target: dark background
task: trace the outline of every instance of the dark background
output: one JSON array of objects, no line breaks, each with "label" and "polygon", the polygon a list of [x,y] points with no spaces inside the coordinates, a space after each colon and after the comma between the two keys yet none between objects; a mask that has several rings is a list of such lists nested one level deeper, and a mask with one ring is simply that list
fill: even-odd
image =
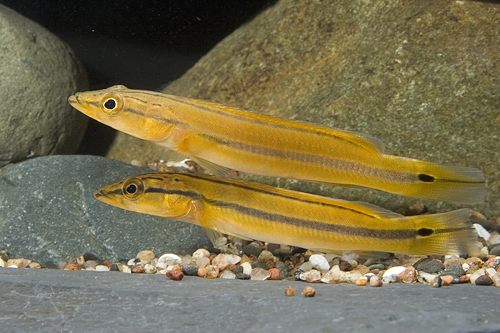
[{"label": "dark background", "polygon": [[179,77],[223,38],[268,6],[274,4],[277,0],[211,0],[147,0],[125,1],[25,0],[0,0],[0,3],[35,21],[58,36],[70,45],[84,65],[89,75],[90,89],[100,89],[116,84],[124,84],[131,88],[157,90]]}]

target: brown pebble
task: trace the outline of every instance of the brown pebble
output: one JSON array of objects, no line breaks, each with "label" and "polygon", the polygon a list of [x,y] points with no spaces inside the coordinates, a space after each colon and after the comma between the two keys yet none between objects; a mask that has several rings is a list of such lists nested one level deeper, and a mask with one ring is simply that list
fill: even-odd
[{"label": "brown pebble", "polygon": [[215,254],[211,254],[209,257],[210,263],[212,263],[213,259],[218,255]]},{"label": "brown pebble", "polygon": [[275,263],[271,260],[270,260],[266,262],[266,264],[270,269],[275,268]]},{"label": "brown pebble", "polygon": [[368,278],[365,276],[360,276],[362,277],[357,278],[355,282],[356,285],[361,286],[365,286],[368,282]]},{"label": "brown pebble", "polygon": [[470,281],[470,277],[466,275],[462,275],[464,276],[460,276],[459,279],[460,283],[469,283]]},{"label": "brown pebble", "polygon": [[64,270],[72,270],[77,271],[81,270],[80,266],[76,264],[69,264],[64,267]]},{"label": "brown pebble", "polygon": [[106,259],[107,260],[104,260],[102,264],[108,267],[109,268],[111,267],[112,263],[110,260]]},{"label": "brown pebble", "polygon": [[493,282],[491,278],[489,276],[485,275],[481,275],[475,280],[475,284],[478,285],[488,285],[488,286],[493,284]]},{"label": "brown pebble", "polygon": [[219,275],[219,270],[218,266],[214,265],[208,267],[207,272],[204,277],[207,279],[214,279],[218,277]]},{"label": "brown pebble", "polygon": [[203,267],[200,267],[198,270],[198,276],[200,277],[204,277],[207,273],[207,269]]},{"label": "brown pebble", "polygon": [[405,268],[405,271],[401,272],[401,273],[396,275],[397,280],[403,283],[411,283],[415,282],[417,278],[416,275],[416,271],[414,267],[412,266]]},{"label": "brown pebble", "polygon": [[445,286],[447,286],[453,283],[453,276],[449,275],[445,275],[441,276],[442,285]]},{"label": "brown pebble", "polygon": [[144,251],[140,251],[136,256],[136,258],[140,260],[143,264],[149,263],[155,258],[155,254],[153,251],[149,250],[142,250]]},{"label": "brown pebble", "polygon": [[341,261],[339,267],[341,271],[350,271],[352,269],[352,265],[349,262],[345,261]]},{"label": "brown pebble", "polygon": [[370,270],[369,272],[375,275],[378,275],[380,273],[380,269],[375,268],[375,269]]},{"label": "brown pebble", "polygon": [[228,269],[233,272],[234,272],[235,268],[236,270],[237,265],[236,264],[232,264],[228,266]]},{"label": "brown pebble", "polygon": [[138,264],[134,266],[133,266],[131,270],[132,273],[145,273],[145,268],[143,264]]},{"label": "brown pebble", "polygon": [[31,260],[26,259],[22,258],[19,258],[15,259],[9,259],[6,264],[7,268],[9,266],[15,266],[18,268],[26,268],[31,262]]},{"label": "brown pebble", "polygon": [[303,292],[304,297],[314,297],[315,295],[315,289],[309,286],[305,288]]},{"label": "brown pebble", "polygon": [[373,287],[381,287],[383,284],[382,280],[379,276],[375,275],[370,277],[370,285]]},{"label": "brown pebble", "polygon": [[32,262],[27,266],[31,268],[37,268],[35,269],[42,268],[40,264],[36,262]]},{"label": "brown pebble", "polygon": [[166,272],[166,276],[170,279],[179,281],[183,279],[184,275],[182,272],[183,271],[174,270],[170,270]]},{"label": "brown pebble", "polygon": [[295,289],[291,286],[289,286],[285,288],[285,295],[291,297],[289,296],[294,296],[295,294]]},{"label": "brown pebble", "polygon": [[281,280],[282,278],[282,276],[280,270],[276,268],[270,268],[269,271],[270,275],[268,279],[269,280]]},{"label": "brown pebble", "polygon": [[177,264],[178,265],[174,265],[171,270],[178,271],[182,271],[182,267],[181,266]]}]

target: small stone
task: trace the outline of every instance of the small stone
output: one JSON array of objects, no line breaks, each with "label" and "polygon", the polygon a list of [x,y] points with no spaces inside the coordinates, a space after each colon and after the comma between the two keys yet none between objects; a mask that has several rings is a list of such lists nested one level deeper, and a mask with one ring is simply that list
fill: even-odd
[{"label": "small stone", "polygon": [[322,255],[314,254],[316,255],[311,255],[308,262],[312,265],[312,268],[316,269],[324,273],[330,270],[330,266],[326,258]]},{"label": "small stone", "polygon": [[267,263],[269,261],[277,262],[279,259],[273,255],[270,251],[265,250],[263,251],[262,251],[258,257],[258,260],[261,262]]},{"label": "small stone", "polygon": [[431,284],[433,287],[438,288],[442,286],[443,285],[442,280],[440,276],[435,276],[431,283]]},{"label": "small stone", "polygon": [[340,270],[343,271],[350,271],[352,268],[351,264],[347,261],[341,261],[339,265]]},{"label": "small stone", "polygon": [[95,271],[109,271],[109,270],[108,266],[104,265],[98,265],[96,266],[95,267]]},{"label": "small stone", "polygon": [[339,266],[340,265],[334,265],[330,270],[321,277],[320,281],[324,283],[328,283],[333,284],[340,283],[341,279],[341,272]]},{"label": "small stone", "polygon": [[358,261],[353,259],[349,260],[348,261],[348,262],[351,266],[351,270],[354,269],[356,269],[358,265]]},{"label": "small stone", "polygon": [[73,270],[77,271],[81,270],[80,266],[76,264],[68,264],[68,266],[67,264],[65,268],[64,266],[64,270]]},{"label": "small stone", "polygon": [[300,265],[299,269],[305,272],[313,269],[313,266],[311,262],[310,261],[306,261],[308,262],[305,262],[301,265]]},{"label": "small stone", "polygon": [[159,257],[158,261],[157,266],[163,265],[166,267],[183,264],[182,263],[182,259],[178,256],[174,254],[170,253],[166,253]]},{"label": "small stone", "polygon": [[500,256],[500,244],[495,244],[491,246],[489,252],[490,255],[499,256]]},{"label": "small stone", "polygon": [[289,286],[285,288],[285,295],[289,297],[294,296],[295,294],[295,289],[291,286]]},{"label": "small stone", "polygon": [[282,275],[279,269],[277,268],[270,268],[269,271],[270,275],[268,279],[271,280],[280,280],[282,279]]},{"label": "small stone", "polygon": [[406,216],[410,216],[419,215],[423,214],[427,212],[427,210],[426,206],[422,203],[418,202],[410,206],[406,211]]},{"label": "small stone", "polygon": [[198,257],[193,260],[195,260],[195,264],[199,267],[204,267],[210,264],[210,260],[209,257]]},{"label": "small stone", "polygon": [[144,272],[147,274],[156,274],[157,272],[157,270],[155,266],[151,264],[145,264],[144,267]]},{"label": "small stone", "polygon": [[132,273],[143,273],[145,272],[144,265],[142,264],[138,264],[134,266],[133,266],[131,270]]},{"label": "small stone", "polygon": [[464,258],[460,258],[456,256],[451,256],[444,261],[444,265],[446,269],[447,271],[451,265],[459,265],[461,266],[465,261],[465,259]]},{"label": "small stone", "polygon": [[435,259],[427,258],[423,258],[412,265],[416,268],[416,270],[425,272],[430,274],[434,274],[442,272],[445,268],[443,263],[440,261]]},{"label": "small stone", "polygon": [[491,235],[482,225],[478,223],[474,223],[473,225],[475,228],[479,237],[483,238],[486,242],[487,241],[490,239]]},{"label": "small stone", "polygon": [[198,268],[198,273],[197,273],[199,277],[205,277],[205,276],[207,273],[207,269],[203,267],[199,267],[201,268]]},{"label": "small stone", "polygon": [[210,252],[207,250],[202,248],[197,250],[193,253],[192,259],[200,258],[204,258],[202,257],[208,258],[210,256]]},{"label": "small stone", "polygon": [[248,244],[242,248],[242,251],[248,256],[254,255],[255,257],[259,257],[259,256],[261,253],[262,252],[259,247],[253,244]]},{"label": "small stone", "polygon": [[98,261],[94,260],[86,260],[83,266],[85,269],[90,268],[94,268],[98,265]]},{"label": "small stone", "polygon": [[198,273],[199,267],[196,265],[187,265],[183,267],[182,270],[183,273],[188,276],[194,276],[198,275]]},{"label": "small stone", "polygon": [[218,255],[212,260],[212,264],[218,266],[220,271],[224,270],[225,269],[230,265],[239,263],[241,259],[239,256],[231,254],[226,254],[222,253]]},{"label": "small stone", "polygon": [[270,277],[270,273],[269,270],[266,270],[262,268],[253,268],[250,275],[250,279],[253,280],[265,280],[269,278]]},{"label": "small stone", "polygon": [[81,256],[76,259],[78,265],[83,266],[85,262],[85,260],[84,256]]},{"label": "small stone", "polygon": [[383,264],[373,264],[368,267],[370,272],[371,271],[378,269],[379,271],[381,270],[385,270],[385,265]]},{"label": "small stone", "polygon": [[465,272],[461,264],[451,264],[446,270],[446,272],[450,272],[458,274],[460,276],[465,275]]},{"label": "small stone", "polygon": [[266,249],[272,253],[274,255],[275,255],[275,251],[279,249],[280,247],[280,245],[278,244],[269,243],[268,245],[267,243]]},{"label": "small stone", "polygon": [[497,273],[491,276],[490,277],[493,282],[494,283],[496,287],[500,287],[500,273]]},{"label": "small stone", "polygon": [[112,263],[110,260],[106,259],[107,260],[104,260],[102,264],[108,267],[109,268],[111,267]]},{"label": "small stone", "polygon": [[83,256],[85,261],[93,260],[94,261],[101,261],[101,259],[95,255],[90,253],[85,253]]},{"label": "small stone", "polygon": [[494,283],[490,277],[486,275],[482,275],[475,280],[475,284],[478,285],[492,285]]},{"label": "small stone", "polygon": [[0,260],[0,267],[5,267],[6,265],[6,261],[4,261],[1,257]]},{"label": "small stone", "polygon": [[136,258],[132,258],[134,259],[130,259],[127,263],[128,266],[132,267],[140,263],[140,260]]},{"label": "small stone", "polygon": [[358,271],[356,270],[352,270],[354,271],[345,272],[343,278],[344,281],[348,283],[352,283],[354,284],[358,278],[359,278],[363,275]]},{"label": "small stone", "polygon": [[313,270],[310,270],[301,274],[300,275],[300,280],[306,281],[311,283],[314,282],[320,281],[321,277],[321,272],[315,269],[311,269]]},{"label": "small stone", "polygon": [[358,286],[365,286],[368,282],[368,277],[366,276],[361,276],[356,279],[355,284]]},{"label": "small stone", "polygon": [[480,269],[476,271],[471,275],[470,276],[470,280],[473,285],[478,277],[485,275],[485,271],[484,269]]},{"label": "small stone", "polygon": [[273,268],[275,268],[276,267],[274,262],[273,261],[270,261],[266,262],[266,264],[268,268],[268,269]]},{"label": "small stone", "polygon": [[245,280],[249,280],[250,279],[250,275],[242,273],[237,273],[239,274],[236,274],[237,279]]},{"label": "small stone", "polygon": [[416,281],[416,269],[412,266],[411,266],[407,268],[402,272],[396,275],[397,280],[403,283],[412,283]]},{"label": "small stone", "polygon": [[291,256],[292,254],[292,252],[290,248],[278,248],[274,253],[274,255],[279,257],[284,258],[286,256]]},{"label": "small stone", "polygon": [[249,275],[251,275],[252,270],[252,266],[249,262],[245,262],[240,265],[244,268],[243,269],[242,273]]},{"label": "small stone", "polygon": [[28,266],[30,268],[38,269],[43,267],[39,264],[40,263],[35,262],[31,262]]},{"label": "small stone", "polygon": [[460,276],[459,281],[461,283],[470,283],[470,277],[466,275],[462,275],[464,276]]},{"label": "small stone", "polygon": [[243,273],[243,266],[241,265],[237,265],[233,272],[236,274],[241,273]]},{"label": "small stone", "polygon": [[153,251],[147,250],[142,250],[144,251],[140,251],[136,256],[137,260],[138,258],[142,264],[148,264],[155,258],[155,254]]},{"label": "small stone", "polygon": [[119,271],[118,265],[115,263],[113,263],[110,267],[110,271]]},{"label": "small stone", "polygon": [[236,277],[236,275],[230,270],[225,270],[220,274],[220,278],[223,279],[235,279]]},{"label": "small stone", "polygon": [[117,263],[118,268],[120,272],[125,273],[132,273],[132,270],[130,266],[120,263]]},{"label": "small stone", "polygon": [[453,283],[454,279],[454,277],[450,275],[441,275],[442,284],[443,286],[447,286]]},{"label": "small stone", "polygon": [[315,295],[315,289],[309,286],[305,288],[303,292],[304,297],[314,297]]},{"label": "small stone", "polygon": [[17,258],[19,259],[9,259],[6,264],[8,267],[15,266],[17,267],[15,268],[26,268],[31,262],[32,261],[27,259],[21,258]]},{"label": "small stone", "polygon": [[417,277],[418,282],[425,284],[432,284],[432,282],[435,278],[437,275],[424,272],[425,271],[419,271]]},{"label": "small stone", "polygon": [[218,266],[214,265],[212,265],[207,268],[207,272],[204,277],[207,279],[214,279],[218,277],[219,275],[219,270]]},{"label": "small stone", "polygon": [[369,271],[368,267],[364,265],[360,264],[356,266],[356,270],[357,270],[363,275],[367,274]]},{"label": "small stone", "polygon": [[169,279],[179,281],[183,279],[184,275],[181,271],[174,270],[170,270],[166,272],[166,275]]},{"label": "small stone", "polygon": [[383,284],[382,280],[379,276],[375,275],[370,278],[370,285],[373,287],[381,287]]}]

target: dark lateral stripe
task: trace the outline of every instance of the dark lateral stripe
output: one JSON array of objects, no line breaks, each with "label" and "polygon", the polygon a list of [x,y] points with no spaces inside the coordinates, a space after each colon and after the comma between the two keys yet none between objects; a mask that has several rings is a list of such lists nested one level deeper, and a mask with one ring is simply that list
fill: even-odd
[{"label": "dark lateral stripe", "polygon": [[200,199],[202,198],[202,195],[196,192],[192,191],[171,190],[166,190],[162,188],[149,187],[145,189],[145,193],[158,193],[172,195],[179,195],[186,196],[191,198]]},{"label": "dark lateral stripe", "polygon": [[[167,99],[169,98],[179,103],[187,105],[204,110],[205,111],[228,117],[242,121],[251,122],[269,127],[285,129],[295,131],[317,135],[321,137],[327,137],[343,141],[350,144],[360,147],[367,150],[371,150],[366,147],[357,143],[348,140],[339,136],[333,134],[312,130],[305,128],[298,128],[292,127],[285,125],[273,123],[266,121],[249,117],[243,116],[203,105],[172,95],[168,95]],[[139,93],[162,98],[166,98],[165,95],[160,93],[147,91],[136,91]],[[301,123],[296,121],[289,121],[295,123]],[[322,128],[328,129],[326,126]]]},{"label": "dark lateral stripe", "polygon": [[376,217],[373,215],[369,214],[342,206],[338,205],[321,202],[299,198],[292,196],[287,195],[254,187],[236,183],[230,182],[225,181],[219,178],[210,178],[196,175],[196,174],[187,174],[182,174],[182,176],[194,178],[218,184],[240,188],[277,197],[279,197],[287,199],[316,205],[323,206],[331,207],[344,210],[349,211],[372,218]]},{"label": "dark lateral stripe", "polygon": [[[147,117],[158,120],[166,122],[170,124],[177,125],[181,124],[180,123],[179,121],[163,117],[155,116],[147,116]],[[125,112],[129,112],[135,114],[146,117],[145,113],[142,112],[138,110],[131,108],[127,107],[122,110]]]},{"label": "dark lateral stripe", "polygon": [[213,200],[206,200],[209,204],[220,207],[232,209],[242,214],[265,220],[306,228],[309,228],[324,232],[337,233],[346,235],[366,238],[385,239],[411,239],[416,237],[418,231],[401,229],[397,230],[381,230],[357,227],[352,227],[341,225],[330,224],[316,221],[306,220],[267,212],[239,205]]}]

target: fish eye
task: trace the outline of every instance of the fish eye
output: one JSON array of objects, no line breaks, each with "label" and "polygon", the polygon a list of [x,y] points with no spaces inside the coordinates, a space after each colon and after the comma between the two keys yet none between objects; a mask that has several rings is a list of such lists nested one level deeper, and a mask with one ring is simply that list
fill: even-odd
[{"label": "fish eye", "polygon": [[121,111],[123,108],[123,99],[121,95],[117,93],[108,93],[101,99],[100,106],[101,110],[105,113],[109,115],[114,115]]},{"label": "fish eye", "polygon": [[142,181],[140,179],[136,178],[131,178],[124,183],[122,187],[123,194],[128,198],[130,199],[134,199],[144,192],[144,185]]}]

